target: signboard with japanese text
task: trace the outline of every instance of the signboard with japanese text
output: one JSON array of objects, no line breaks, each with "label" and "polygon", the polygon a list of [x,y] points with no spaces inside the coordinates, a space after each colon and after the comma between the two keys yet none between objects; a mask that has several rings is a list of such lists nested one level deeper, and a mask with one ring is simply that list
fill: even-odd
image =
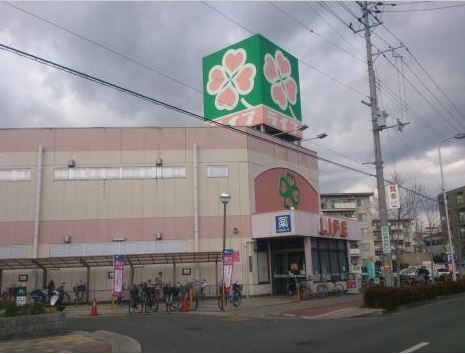
[{"label": "signboard with japanese text", "polygon": [[381,232],[383,248],[383,253],[386,255],[391,254],[391,245],[390,241],[389,228],[387,225],[383,225],[382,227],[381,225]]},{"label": "signboard with japanese text", "polygon": [[291,226],[291,216],[289,215],[277,215],[279,216],[275,216],[275,229],[276,233],[291,232],[292,227]]},{"label": "signboard with japanese text", "polygon": [[400,208],[400,204],[399,189],[397,184],[391,184],[387,186],[388,204],[388,208],[391,209],[398,209]]},{"label": "signboard with japanese text", "polygon": [[114,267],[113,284],[113,296],[121,296],[123,291],[123,255],[114,255],[113,263]]}]

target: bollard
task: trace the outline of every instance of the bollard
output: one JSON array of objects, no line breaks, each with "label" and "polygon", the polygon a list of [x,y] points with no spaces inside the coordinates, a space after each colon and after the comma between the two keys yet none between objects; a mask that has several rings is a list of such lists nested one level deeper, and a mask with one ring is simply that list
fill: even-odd
[{"label": "bollard", "polygon": [[297,301],[300,301],[301,299],[300,288],[301,287],[296,284],[296,291]]}]

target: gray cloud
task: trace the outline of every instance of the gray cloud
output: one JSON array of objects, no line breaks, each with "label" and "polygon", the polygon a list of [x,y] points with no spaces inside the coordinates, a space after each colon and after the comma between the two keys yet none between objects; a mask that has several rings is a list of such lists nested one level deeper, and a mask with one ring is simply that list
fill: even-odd
[{"label": "gray cloud", "polygon": [[[0,4],[0,42],[25,50],[128,88],[202,114],[202,81],[201,58],[206,55],[249,36],[247,31],[199,2],[22,2],[15,4],[128,56],[195,88],[191,89],[163,77],[4,4]],[[370,111],[359,102],[364,97],[323,76],[305,64],[313,65],[338,80],[368,94],[367,70],[366,65],[296,23],[265,2],[211,2],[210,4],[253,32],[262,34],[301,59],[300,70],[303,121],[310,127],[306,133],[307,138],[324,131],[329,134],[327,139],[307,144],[321,155],[373,173],[373,167],[359,163],[374,161]],[[0,102],[2,109],[0,127],[53,126],[148,126],[199,125],[199,122],[140,100],[7,53],[0,52]],[[385,24],[403,39],[461,111],[465,113],[465,103],[461,96],[465,89],[465,48],[462,44],[465,9],[410,13],[385,13],[382,18]],[[430,195],[438,193],[437,146],[439,139],[458,133],[407,85],[407,102],[424,117],[408,110],[405,119],[412,123],[400,134],[394,131],[381,132],[386,178],[392,173],[395,165],[397,172],[420,177]],[[315,3],[310,3],[310,8],[302,2],[278,2],[278,6],[321,35],[357,56],[366,56],[364,39],[352,33]],[[376,188],[375,179],[320,162],[320,182],[322,192],[371,191]],[[447,151],[445,162],[449,188],[462,185],[465,145],[456,141]],[[397,94],[397,75],[381,56],[376,62],[377,74],[384,84]],[[391,114],[390,124],[400,117],[399,107],[381,90],[380,106]],[[344,20],[356,22],[352,17],[334,2],[329,4]],[[394,46],[399,43],[384,29],[378,26],[375,31]],[[426,78],[404,50],[405,61],[427,82]],[[457,126],[445,110],[429,97],[434,106]],[[428,95],[414,77],[405,71],[421,92]],[[376,35],[373,40],[378,47],[386,48]],[[355,3],[345,3],[355,12],[359,12]],[[425,128],[424,118],[435,128]],[[435,88],[428,83],[429,87],[445,102]],[[410,5],[401,9],[417,8],[422,5]],[[463,125],[465,117],[456,115]]]}]

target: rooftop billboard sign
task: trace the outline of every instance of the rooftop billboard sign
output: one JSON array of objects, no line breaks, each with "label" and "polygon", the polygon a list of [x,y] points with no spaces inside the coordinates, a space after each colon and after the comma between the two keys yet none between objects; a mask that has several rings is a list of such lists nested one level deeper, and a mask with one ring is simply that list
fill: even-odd
[{"label": "rooftop billboard sign", "polygon": [[237,126],[253,126],[261,124],[265,124],[282,131],[296,130],[301,124],[301,110],[298,65],[297,59],[262,36],[258,34],[218,51],[203,58],[203,78],[204,116],[208,121],[216,120],[226,124]]}]

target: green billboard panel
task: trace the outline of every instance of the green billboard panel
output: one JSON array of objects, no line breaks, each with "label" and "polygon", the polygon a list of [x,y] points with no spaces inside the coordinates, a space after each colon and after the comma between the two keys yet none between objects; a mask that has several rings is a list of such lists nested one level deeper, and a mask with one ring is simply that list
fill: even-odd
[{"label": "green billboard panel", "polygon": [[[258,34],[216,52],[203,58],[204,114],[206,120],[217,120],[226,117],[233,117],[234,125],[249,125],[266,124],[266,115],[270,116],[269,120],[279,128],[297,126],[302,119],[301,114],[298,63],[297,59],[262,36]],[[241,120],[237,113],[248,111],[248,119]]]}]

